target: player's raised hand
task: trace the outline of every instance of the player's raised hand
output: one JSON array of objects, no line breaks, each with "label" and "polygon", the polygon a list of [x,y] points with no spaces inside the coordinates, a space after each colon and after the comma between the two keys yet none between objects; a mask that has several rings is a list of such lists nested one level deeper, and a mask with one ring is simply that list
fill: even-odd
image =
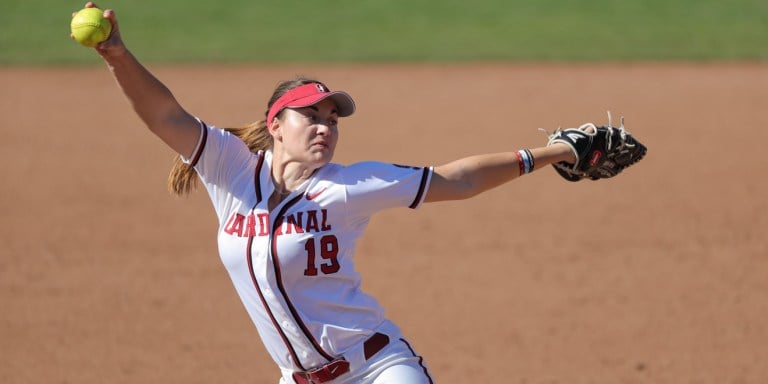
[{"label": "player's raised hand", "polygon": [[[107,39],[96,45],[95,48],[100,55],[104,58],[107,59],[120,56],[126,53],[127,49],[124,44],[120,35],[119,26],[115,12],[111,8],[103,11],[103,17],[111,23],[112,27],[111,32]],[[96,4],[92,2],[87,2],[84,8],[99,8]],[[71,34],[70,38],[75,38]]]}]

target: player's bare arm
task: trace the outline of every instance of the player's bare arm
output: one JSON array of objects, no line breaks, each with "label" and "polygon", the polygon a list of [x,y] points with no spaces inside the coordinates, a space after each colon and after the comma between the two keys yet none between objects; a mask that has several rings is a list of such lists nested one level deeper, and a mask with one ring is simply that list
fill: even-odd
[{"label": "player's bare arm", "polygon": [[[466,199],[510,181],[523,174],[520,167],[522,159],[518,152],[505,152],[472,156],[453,161],[443,165],[435,167],[425,202],[431,202]],[[551,146],[532,149],[528,151],[533,159],[529,172],[545,166],[560,162],[571,163],[575,161],[575,157],[569,146],[556,144]]]},{"label": "player's bare arm", "polygon": [[[135,111],[149,129],[174,150],[184,156],[190,155],[196,146],[200,133],[200,127],[196,119],[182,108],[169,89],[145,68],[125,46],[121,38],[116,16],[114,10],[105,10],[104,15],[112,24],[112,32],[107,40],[96,46],[97,51],[105,61],[114,77]],[[95,7],[94,3],[88,2],[85,7]]]}]

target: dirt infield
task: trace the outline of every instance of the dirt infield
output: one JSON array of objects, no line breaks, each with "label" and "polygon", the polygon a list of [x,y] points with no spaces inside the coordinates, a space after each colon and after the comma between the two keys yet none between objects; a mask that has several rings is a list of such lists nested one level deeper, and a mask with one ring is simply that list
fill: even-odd
[{"label": "dirt infield", "polygon": [[[255,121],[276,82],[300,74],[315,76],[356,96],[358,113],[343,121],[336,161],[346,163],[370,159],[418,165],[437,164],[465,155],[541,145],[546,137],[536,129],[606,121],[606,109],[626,117],[626,127],[648,145],[648,157],[621,177],[605,182],[566,183],[549,168],[464,202],[429,204],[415,212],[407,209],[383,212],[374,219],[357,252],[365,289],[377,296],[422,355],[439,383],[504,383],[527,384],[602,383],[739,384],[768,382],[768,161],[768,64],[650,64],[589,66],[468,64],[439,66],[401,65],[152,68],[191,112],[220,127]],[[224,383],[275,384],[279,373],[265,352],[216,254],[215,217],[204,191],[186,199],[170,197],[164,187],[173,154],[144,129],[104,67],[89,69],[47,70],[0,69],[0,113],[3,117],[0,159],[2,170],[0,237],[0,383]]]}]

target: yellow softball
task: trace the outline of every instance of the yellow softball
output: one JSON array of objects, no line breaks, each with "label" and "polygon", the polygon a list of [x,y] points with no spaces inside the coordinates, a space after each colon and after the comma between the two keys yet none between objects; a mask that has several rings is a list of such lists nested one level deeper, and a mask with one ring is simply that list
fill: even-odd
[{"label": "yellow softball", "polygon": [[111,22],[103,17],[103,11],[98,8],[84,8],[76,13],[73,17],[71,23],[71,32],[75,40],[83,46],[92,47],[107,39],[111,33],[112,27]]}]

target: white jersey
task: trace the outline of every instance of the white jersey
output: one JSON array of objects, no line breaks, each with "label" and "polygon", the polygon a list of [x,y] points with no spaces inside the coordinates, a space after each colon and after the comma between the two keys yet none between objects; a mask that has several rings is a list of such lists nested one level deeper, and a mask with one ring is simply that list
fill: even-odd
[{"label": "white jersey", "polygon": [[266,204],[274,189],[271,173],[272,154],[268,151],[251,152],[240,139],[228,132],[201,123],[201,138],[192,158],[184,160],[193,165],[209,194],[219,219],[218,244],[221,258],[241,299],[268,351],[283,372],[303,371],[326,364],[362,342],[376,331],[386,327],[391,334],[397,328],[386,319],[383,308],[360,288],[361,280],[353,259],[357,242],[374,212],[393,207],[417,208],[423,201],[432,173],[431,167],[410,167],[378,162],[364,162],[346,166],[331,163],[322,167],[270,212]]}]

